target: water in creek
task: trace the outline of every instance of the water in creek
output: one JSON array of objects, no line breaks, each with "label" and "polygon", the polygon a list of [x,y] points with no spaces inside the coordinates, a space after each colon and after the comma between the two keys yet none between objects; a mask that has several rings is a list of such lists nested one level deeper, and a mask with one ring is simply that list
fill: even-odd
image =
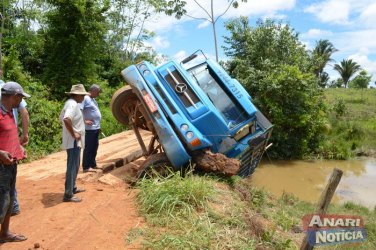
[{"label": "water in creek", "polygon": [[325,187],[333,169],[338,168],[344,172],[341,180],[337,188],[332,202],[339,203],[351,201],[373,209],[376,205],[376,159],[363,159],[361,160],[335,161],[279,161],[265,162],[261,163],[252,176],[252,182],[255,186],[264,188],[268,191],[277,196],[281,196],[283,192],[291,193],[303,200],[315,203],[318,201],[322,191]]}]

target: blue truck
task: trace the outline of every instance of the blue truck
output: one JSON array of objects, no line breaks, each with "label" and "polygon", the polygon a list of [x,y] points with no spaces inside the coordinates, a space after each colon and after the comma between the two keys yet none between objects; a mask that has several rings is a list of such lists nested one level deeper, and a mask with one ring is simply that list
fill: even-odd
[{"label": "blue truck", "polygon": [[[236,174],[243,177],[250,176],[258,165],[265,151],[271,144],[267,144],[272,132],[272,125],[268,120],[254,105],[251,97],[238,81],[230,77],[224,69],[216,62],[205,57],[204,53],[199,61],[198,51],[179,63],[172,60],[157,67],[148,61],[144,61],[126,68],[121,73],[126,83],[124,87],[116,91],[112,98],[111,107],[114,117],[121,123],[132,127],[136,135],[144,154],[147,158],[144,164],[143,169],[158,165],[168,165],[177,170],[185,169],[190,163],[194,163],[197,152],[209,152],[223,155],[230,159],[237,159],[240,163]],[[149,130],[153,135],[149,145],[145,144],[138,129]]]}]

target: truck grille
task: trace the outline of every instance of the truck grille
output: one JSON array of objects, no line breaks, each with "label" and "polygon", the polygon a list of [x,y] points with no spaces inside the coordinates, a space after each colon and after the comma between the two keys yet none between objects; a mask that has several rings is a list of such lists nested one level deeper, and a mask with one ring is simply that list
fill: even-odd
[{"label": "truck grille", "polygon": [[241,166],[238,175],[242,177],[247,177],[251,175],[255,170],[262,158],[264,152],[264,148],[260,148],[260,150],[255,151],[250,148],[252,147],[248,147],[243,153],[240,159],[241,163]]},{"label": "truck grille", "polygon": [[[198,97],[195,93],[190,86],[179,72],[178,70],[174,69],[173,71],[167,70],[167,72],[169,72],[164,78],[169,84],[181,101],[186,108],[190,107],[191,106],[196,106],[196,104],[200,101]],[[179,93],[177,88],[177,84],[182,84],[180,85],[185,86],[184,90],[180,93]]]},{"label": "truck grille", "polygon": [[271,134],[271,129],[269,129],[262,134],[253,138],[250,140],[248,142],[249,147],[244,151],[239,160],[241,161],[241,166],[238,175],[242,177],[247,177],[251,175],[255,170],[261,160]]}]

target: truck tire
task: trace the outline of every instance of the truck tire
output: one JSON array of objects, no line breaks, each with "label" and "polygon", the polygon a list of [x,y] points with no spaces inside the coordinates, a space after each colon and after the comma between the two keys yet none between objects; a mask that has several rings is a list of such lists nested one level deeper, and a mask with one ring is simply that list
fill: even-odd
[{"label": "truck tire", "polygon": [[120,123],[124,125],[129,125],[129,117],[131,114],[132,110],[134,110],[138,100],[137,96],[133,93],[131,87],[128,85],[117,90],[113,95],[110,106],[113,114],[116,120]]},{"label": "truck tire", "polygon": [[140,170],[138,173],[138,178],[149,178],[162,177],[166,177],[168,176],[175,171],[165,153],[158,153],[156,154],[150,155],[144,162],[141,166]]}]

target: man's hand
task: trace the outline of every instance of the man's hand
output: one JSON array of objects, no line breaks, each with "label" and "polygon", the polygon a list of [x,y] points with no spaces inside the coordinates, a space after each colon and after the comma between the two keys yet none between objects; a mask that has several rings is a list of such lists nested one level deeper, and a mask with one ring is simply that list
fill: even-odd
[{"label": "man's hand", "polygon": [[77,132],[74,131],[71,119],[68,117],[67,117],[63,119],[63,121],[67,129],[73,138],[77,140],[77,141],[81,139],[81,134]]},{"label": "man's hand", "polygon": [[77,141],[81,139],[81,134],[77,132],[74,132],[73,136]]},{"label": "man's hand", "polygon": [[91,120],[85,120],[85,122],[84,120],[85,124],[90,125],[90,126],[93,125],[93,121]]},{"label": "man's hand", "polygon": [[29,141],[29,137],[28,134],[22,134],[21,138],[20,139],[20,143],[22,146],[26,146],[27,145]]},{"label": "man's hand", "polygon": [[23,158],[27,158],[27,153],[26,149],[22,146],[21,145],[22,155],[23,153]]},{"label": "man's hand", "polygon": [[10,153],[6,151],[0,150],[0,163],[3,164],[8,165],[13,163],[13,159],[11,154]]}]

